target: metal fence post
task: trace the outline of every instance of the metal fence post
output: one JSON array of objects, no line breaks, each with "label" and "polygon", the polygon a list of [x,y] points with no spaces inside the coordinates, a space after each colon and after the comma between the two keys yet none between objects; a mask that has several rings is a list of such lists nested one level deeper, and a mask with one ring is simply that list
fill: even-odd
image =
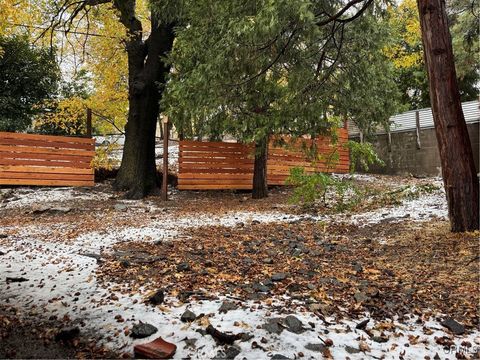
[{"label": "metal fence post", "polygon": [[168,198],[168,144],[169,140],[168,121],[168,117],[165,116],[163,119],[163,162],[162,185],[162,200],[167,202]]}]

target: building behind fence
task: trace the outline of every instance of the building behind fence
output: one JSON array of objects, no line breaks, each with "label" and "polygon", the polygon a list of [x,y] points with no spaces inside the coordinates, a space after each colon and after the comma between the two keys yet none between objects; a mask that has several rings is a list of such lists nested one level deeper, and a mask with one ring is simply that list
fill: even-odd
[{"label": "building behind fence", "polygon": [[[383,129],[379,129],[375,134],[372,143],[379,156],[385,163],[385,167],[372,166],[369,172],[391,174],[435,175],[441,175],[441,165],[431,108],[414,111],[410,111],[391,117],[390,134]],[[472,146],[477,173],[479,170],[479,130],[480,114],[478,101],[469,101],[462,104],[464,114]],[[350,139],[359,141],[361,136],[359,129],[352,122],[349,126],[349,135]]]}]

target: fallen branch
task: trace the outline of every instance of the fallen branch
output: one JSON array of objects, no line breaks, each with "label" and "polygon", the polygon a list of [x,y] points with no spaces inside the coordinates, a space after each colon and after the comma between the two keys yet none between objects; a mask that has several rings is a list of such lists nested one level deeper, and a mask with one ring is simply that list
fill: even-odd
[{"label": "fallen branch", "polygon": [[236,340],[240,340],[242,337],[243,333],[234,334],[230,334],[224,333],[216,329],[211,325],[209,325],[206,330],[206,333],[210,335],[219,343],[232,345]]}]

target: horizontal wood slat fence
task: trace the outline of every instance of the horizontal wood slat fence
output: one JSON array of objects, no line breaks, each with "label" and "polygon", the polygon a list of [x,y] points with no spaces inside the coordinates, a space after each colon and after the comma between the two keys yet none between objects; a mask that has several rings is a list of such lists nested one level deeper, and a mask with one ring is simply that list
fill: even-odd
[{"label": "horizontal wood slat fence", "polygon": [[53,186],[94,186],[94,171],[91,167],[91,162],[95,154],[95,148],[94,139],[74,137],[27,134],[0,132],[0,185],[30,185]]},{"label": "horizontal wood slat fence", "polygon": [[[254,161],[254,147],[252,143],[247,145],[238,143],[220,142],[179,141],[179,161],[178,186],[180,190],[252,189]],[[267,181],[269,185],[285,185],[286,180],[290,173],[290,169],[294,167],[303,167],[307,173],[320,172],[348,173],[349,169],[349,151],[344,146],[348,140],[348,130],[339,128],[337,144],[333,144],[329,137],[323,137],[315,139],[319,155],[319,161],[312,163],[301,149],[305,146],[312,146],[312,140],[300,139],[295,142],[287,141],[287,147],[275,146],[273,141],[269,143],[267,166]]]}]

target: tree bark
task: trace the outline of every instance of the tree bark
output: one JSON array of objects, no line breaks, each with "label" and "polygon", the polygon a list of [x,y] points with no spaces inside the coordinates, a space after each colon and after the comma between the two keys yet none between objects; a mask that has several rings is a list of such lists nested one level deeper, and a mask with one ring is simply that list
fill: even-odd
[{"label": "tree bark", "polygon": [[417,0],[418,9],[419,11],[425,62],[427,69],[429,80],[430,95],[437,140],[441,159],[443,178],[448,203],[449,217],[452,231],[457,232],[479,229],[479,184],[475,168],[473,154],[461,104],[454,62],[451,38],[448,26],[445,0]]},{"label": "tree bark", "polygon": [[129,113],[125,131],[125,141],[121,165],[114,186],[117,190],[126,191],[125,197],[132,199],[141,198],[158,190],[158,181],[156,173],[155,154],[155,135],[158,116],[160,111],[159,106],[163,89],[159,87],[165,85],[169,70],[169,66],[164,63],[161,57],[165,56],[172,48],[174,36],[173,24],[158,24],[153,13],[151,22],[152,28],[149,38],[143,42],[141,22],[135,17],[135,1],[131,0],[123,1],[114,1],[115,7],[119,10],[121,22],[126,26],[129,37],[126,45],[128,58],[129,82]]},{"label": "tree bark", "polygon": [[268,138],[261,140],[255,144],[255,152],[254,171],[253,182],[252,199],[260,199],[268,197],[267,172],[267,162]]}]

